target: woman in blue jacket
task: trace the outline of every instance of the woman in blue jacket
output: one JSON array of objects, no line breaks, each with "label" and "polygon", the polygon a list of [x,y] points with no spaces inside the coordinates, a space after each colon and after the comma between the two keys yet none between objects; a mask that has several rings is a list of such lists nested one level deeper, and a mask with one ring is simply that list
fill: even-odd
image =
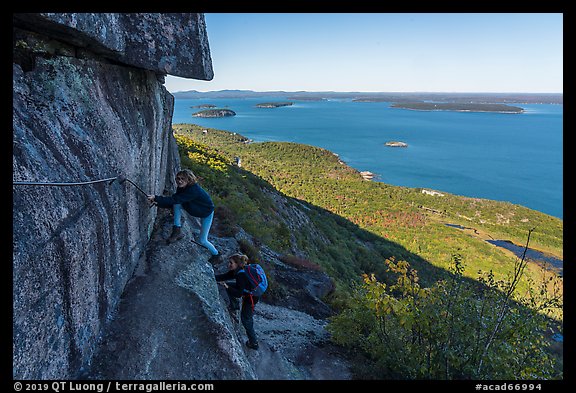
[{"label": "woman in blue jacket", "polygon": [[184,236],[181,232],[182,218],[182,208],[191,216],[200,218],[201,222],[201,230],[199,238],[199,243],[206,247],[212,255],[209,262],[215,262],[219,260],[220,256],[218,251],[211,242],[208,241],[208,234],[212,224],[214,213],[214,204],[209,195],[198,183],[197,178],[191,170],[185,169],[178,172],[175,178],[177,186],[176,192],[171,196],[148,195],[148,200],[152,203],[156,203],[159,208],[172,208],[174,213],[174,218],[172,234],[167,240],[168,244],[174,242],[183,238]]},{"label": "woman in blue jacket", "polygon": [[[254,289],[246,273],[245,268],[249,261],[247,256],[237,252],[229,257],[228,266],[229,270],[225,273],[215,275],[215,280],[226,288],[233,317],[237,318],[235,313],[240,309],[240,298],[242,298],[242,302],[240,318],[248,337],[248,341],[246,341],[246,346],[257,351],[259,346],[253,323],[254,307],[260,298],[247,292]],[[228,280],[236,280],[233,282],[225,282]]]}]

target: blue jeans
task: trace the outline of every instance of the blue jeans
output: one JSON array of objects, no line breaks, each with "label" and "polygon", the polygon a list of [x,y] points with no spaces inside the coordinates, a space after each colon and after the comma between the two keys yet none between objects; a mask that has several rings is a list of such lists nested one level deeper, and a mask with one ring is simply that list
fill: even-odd
[{"label": "blue jeans", "polygon": [[[210,215],[204,218],[200,218],[201,222],[201,231],[199,237],[199,243],[206,247],[212,255],[218,255],[218,251],[211,242],[208,241],[208,234],[212,224],[214,213],[213,211]],[[181,228],[182,209],[181,203],[173,205],[174,219],[173,225]]]},{"label": "blue jeans", "polygon": [[254,313],[253,306],[259,301],[259,297],[253,295],[251,300],[249,296],[241,294],[234,283],[228,283],[227,293],[229,298],[231,308],[235,310],[240,309],[240,296],[242,299],[241,313],[240,318],[243,325],[250,343],[254,344],[258,343],[257,337],[253,323],[253,317]]}]

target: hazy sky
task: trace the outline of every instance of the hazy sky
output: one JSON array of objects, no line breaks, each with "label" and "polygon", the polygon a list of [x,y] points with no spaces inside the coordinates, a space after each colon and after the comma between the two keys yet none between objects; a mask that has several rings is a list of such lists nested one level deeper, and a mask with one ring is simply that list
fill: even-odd
[{"label": "hazy sky", "polygon": [[191,90],[205,91],[231,89],[301,91],[424,92],[512,92],[563,93],[563,13],[319,13],[206,13],[205,17],[214,73],[213,81],[203,81],[167,76],[165,86],[171,92]]}]

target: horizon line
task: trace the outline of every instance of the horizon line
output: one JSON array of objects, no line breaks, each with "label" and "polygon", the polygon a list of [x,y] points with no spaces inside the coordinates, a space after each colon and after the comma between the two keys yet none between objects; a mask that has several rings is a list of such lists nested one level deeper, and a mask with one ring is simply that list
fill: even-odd
[{"label": "horizon line", "polygon": [[471,91],[464,92],[446,91],[346,91],[324,90],[262,90],[240,89],[229,89],[211,90],[203,91],[192,89],[190,90],[183,90],[171,92],[172,93],[186,93],[191,92],[202,93],[225,92],[243,92],[266,93],[352,93],[375,94],[422,94],[552,94],[563,95],[563,92],[493,92]]}]

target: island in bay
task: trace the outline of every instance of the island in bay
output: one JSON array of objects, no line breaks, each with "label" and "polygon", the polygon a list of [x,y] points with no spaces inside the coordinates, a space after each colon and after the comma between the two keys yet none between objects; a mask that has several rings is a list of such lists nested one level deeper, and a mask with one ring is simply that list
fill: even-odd
[{"label": "island in bay", "polygon": [[207,110],[203,110],[192,114],[193,117],[210,118],[217,118],[230,116],[234,116],[237,114],[233,111],[228,109],[209,109]]},{"label": "island in bay", "polygon": [[394,147],[408,147],[408,144],[404,142],[398,141],[389,141],[385,143],[385,146]]},{"label": "island in bay", "polygon": [[395,108],[428,111],[448,111],[471,112],[487,112],[510,113],[523,113],[524,109],[520,107],[512,106],[504,104],[490,103],[444,103],[422,102],[403,102],[401,103],[393,103],[390,107]]},{"label": "island in bay", "polygon": [[264,102],[266,103],[262,103],[256,104],[257,109],[258,108],[274,108],[293,105],[293,103],[291,102]]}]

